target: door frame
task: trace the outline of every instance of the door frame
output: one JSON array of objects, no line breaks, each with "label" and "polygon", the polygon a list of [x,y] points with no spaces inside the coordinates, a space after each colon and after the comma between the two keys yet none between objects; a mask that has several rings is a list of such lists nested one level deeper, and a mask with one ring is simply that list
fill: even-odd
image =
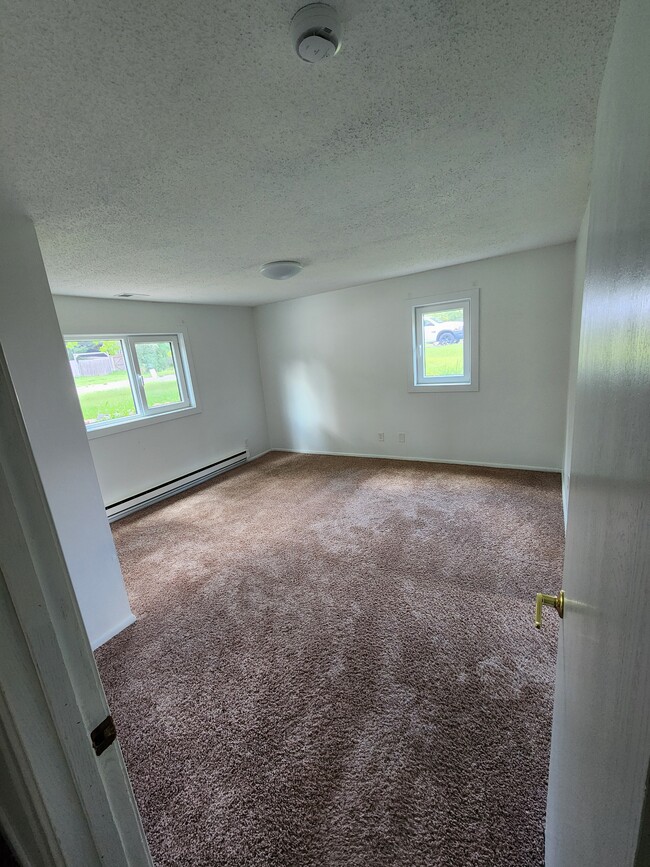
[{"label": "door frame", "polygon": [[110,713],[30,444],[4,355],[0,348],[0,523],[4,540],[0,552],[0,778],[0,825],[19,859],[32,867],[62,867],[106,865],[113,867],[154,867],[118,741],[97,756],[89,735]]}]

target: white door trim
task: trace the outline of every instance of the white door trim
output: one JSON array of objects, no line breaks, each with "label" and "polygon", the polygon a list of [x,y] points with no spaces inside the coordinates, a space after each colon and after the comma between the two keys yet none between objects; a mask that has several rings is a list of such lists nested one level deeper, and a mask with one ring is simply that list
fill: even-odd
[{"label": "white door trim", "polygon": [[3,541],[0,551],[0,751],[4,774],[0,790],[0,819],[5,834],[20,858],[31,865],[142,867],[153,865],[119,745],[116,740],[101,756],[96,756],[88,734],[109,714],[108,707],[31,449],[3,354],[0,347],[0,523]]}]

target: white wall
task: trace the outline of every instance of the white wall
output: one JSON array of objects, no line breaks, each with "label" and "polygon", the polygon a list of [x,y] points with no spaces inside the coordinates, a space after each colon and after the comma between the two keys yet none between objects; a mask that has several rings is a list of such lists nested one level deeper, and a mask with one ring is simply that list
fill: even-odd
[{"label": "white wall", "polygon": [[[440,460],[560,469],[563,464],[575,244],[565,244],[465,264],[256,308],[255,313],[271,448],[401,456]],[[447,290],[452,292],[478,286],[481,290],[480,337],[480,391],[471,393],[414,394],[406,391],[411,355],[408,300]],[[398,444],[398,433],[406,433],[406,444]],[[380,430],[386,435],[383,444],[377,440]]]},{"label": "white wall", "polygon": [[0,222],[0,341],[20,404],[31,446],[91,644],[96,646],[133,621],[111,533],[107,521],[88,443],[35,231],[31,222],[23,218],[3,218]]},{"label": "white wall", "polygon": [[267,429],[252,311],[248,308],[91,299],[56,295],[54,299],[62,333],[69,334],[183,332],[193,361],[193,384],[202,412],[92,438],[90,445],[105,503],[109,504],[207,465],[242,448],[247,439],[250,453],[254,456],[268,449]]},{"label": "white wall", "polygon": [[587,239],[589,220],[589,205],[583,217],[578,238],[576,244],[573,295],[573,302],[570,341],[570,352],[568,378],[565,448],[564,454],[562,483],[565,524],[568,512],[575,403],[575,389],[577,377],[582,311],[582,304],[586,266]]}]

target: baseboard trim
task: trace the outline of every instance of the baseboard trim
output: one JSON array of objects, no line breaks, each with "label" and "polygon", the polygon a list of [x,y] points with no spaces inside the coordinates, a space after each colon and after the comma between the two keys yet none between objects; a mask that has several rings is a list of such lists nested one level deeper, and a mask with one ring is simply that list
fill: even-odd
[{"label": "baseboard trim", "polygon": [[359,457],[377,459],[411,461],[465,466],[474,466],[490,468],[497,468],[523,470],[554,473],[561,473],[561,469],[557,468],[525,465],[504,463],[474,461],[466,460],[454,460],[412,456],[352,452],[318,451],[291,449],[277,447],[269,449],[269,451],[288,453],[331,456]]},{"label": "baseboard trim", "polygon": [[279,451],[279,449],[274,449],[270,448],[250,457],[247,463],[249,463],[252,461],[262,457],[269,453],[273,451]]},{"label": "baseboard trim", "polygon": [[132,613],[97,639],[91,642],[91,646],[93,651],[95,650],[107,642],[137,620],[136,616]]}]

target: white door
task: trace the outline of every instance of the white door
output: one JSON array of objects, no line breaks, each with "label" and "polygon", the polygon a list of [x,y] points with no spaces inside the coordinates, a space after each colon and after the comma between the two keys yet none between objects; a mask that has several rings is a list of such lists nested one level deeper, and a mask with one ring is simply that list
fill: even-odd
[{"label": "white door", "polygon": [[[110,742],[110,727],[101,725],[110,715],[65,563],[0,346],[0,604],[0,825],[21,863],[39,867],[146,867],[152,863],[133,795],[117,740]],[[90,734],[97,729],[94,745]],[[100,731],[109,734],[102,742]]]},{"label": "white door", "polygon": [[591,204],[578,369],[564,578],[565,604],[558,658],[547,815],[546,864],[550,867],[626,867],[650,865],[648,799],[646,788],[650,766],[650,126],[650,3],[646,0],[622,0],[600,99],[592,175]]}]

